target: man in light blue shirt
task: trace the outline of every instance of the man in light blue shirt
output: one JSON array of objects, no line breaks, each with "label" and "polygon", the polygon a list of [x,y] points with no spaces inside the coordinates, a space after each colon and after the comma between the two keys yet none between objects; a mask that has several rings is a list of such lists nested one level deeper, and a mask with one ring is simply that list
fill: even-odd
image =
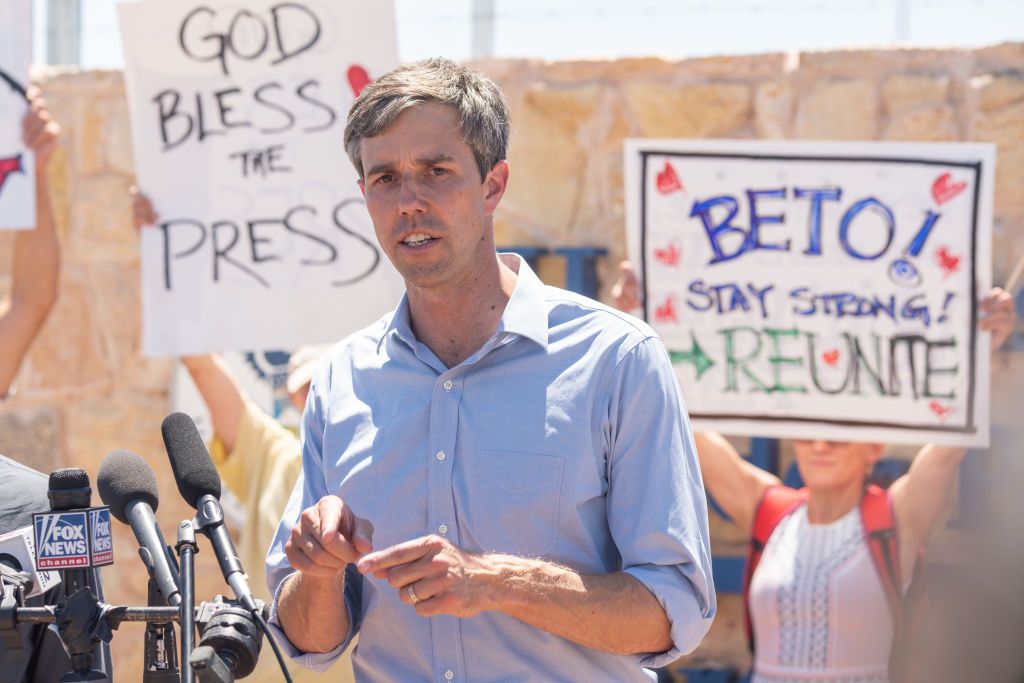
[{"label": "man in light blue shirt", "polygon": [[272,623],[289,654],[311,668],[326,669],[358,633],[353,661],[358,681],[644,681],[655,676],[644,668],[665,665],[699,645],[715,612],[704,492],[688,422],[666,352],[646,324],[581,296],[543,285],[519,257],[495,254],[492,217],[509,181],[507,105],[493,82],[444,59],[403,66],[365,87],[349,115],[345,138],[382,249],[406,280],[407,293],[394,313],[333,347],[313,379],[303,423],[303,471],[268,556],[267,581],[275,596]]}]

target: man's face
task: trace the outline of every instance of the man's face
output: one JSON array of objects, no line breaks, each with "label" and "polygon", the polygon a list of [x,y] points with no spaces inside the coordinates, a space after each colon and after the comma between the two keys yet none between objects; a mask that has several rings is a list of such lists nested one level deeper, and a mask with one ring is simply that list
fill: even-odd
[{"label": "man's face", "polygon": [[360,183],[379,243],[406,282],[407,288],[427,289],[455,283],[472,284],[474,276],[495,259],[491,217],[504,191],[508,176],[507,162],[498,162],[482,181],[472,150],[463,139],[456,110],[444,105],[428,103],[412,107],[402,112],[385,132],[362,141],[360,150],[365,177]]},{"label": "man's face", "polygon": [[796,440],[794,444],[797,466],[806,485],[813,489],[837,489],[849,486],[856,482],[863,482],[884,451],[884,444],[811,440]]}]

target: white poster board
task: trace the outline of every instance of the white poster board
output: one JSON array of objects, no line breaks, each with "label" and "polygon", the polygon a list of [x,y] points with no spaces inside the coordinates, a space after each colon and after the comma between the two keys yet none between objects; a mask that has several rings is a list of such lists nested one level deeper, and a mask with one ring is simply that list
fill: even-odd
[{"label": "white poster board", "polygon": [[34,155],[22,144],[22,121],[28,109],[25,91],[28,86],[32,28],[31,0],[3,0],[0,4],[0,229],[33,229],[35,225],[35,190]]},{"label": "white poster board", "polygon": [[989,336],[976,330],[977,302],[990,286],[994,150],[991,145],[649,140],[626,141],[626,182],[630,253],[642,280],[646,317],[668,346],[695,427],[745,435],[904,443],[987,444],[989,433]]},{"label": "white poster board", "polygon": [[146,0],[118,5],[139,188],[150,197],[161,220],[142,234],[143,342],[145,355],[179,355],[228,350],[264,350],[335,341],[377,319],[397,303],[403,288],[401,280],[379,248],[342,141],[345,119],[356,94],[366,83],[397,65],[394,13],[391,2],[211,0],[202,4]]}]

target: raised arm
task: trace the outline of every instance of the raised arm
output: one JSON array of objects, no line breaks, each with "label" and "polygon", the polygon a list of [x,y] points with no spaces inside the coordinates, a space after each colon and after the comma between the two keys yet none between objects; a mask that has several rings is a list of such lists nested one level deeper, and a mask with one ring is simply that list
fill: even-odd
[{"label": "raised arm", "polygon": [[705,486],[712,498],[743,532],[749,535],[752,529],[756,508],[765,490],[781,483],[778,477],[746,461],[722,435],[716,432],[700,432],[695,434],[695,444]]},{"label": "raised arm", "polygon": [[29,90],[30,110],[23,119],[23,138],[25,145],[35,153],[36,213],[37,217],[35,230],[19,231],[15,239],[12,292],[8,301],[0,303],[0,398],[7,394],[22,360],[49,314],[57,299],[59,265],[59,247],[52,216],[48,175],[48,162],[55,148],[60,130],[58,124],[53,121],[38,90],[34,87]]},{"label": "raised arm", "polygon": [[[927,444],[916,455],[908,472],[894,483],[890,489],[900,538],[900,563],[902,576],[909,577],[912,572],[918,549],[924,545],[933,525],[943,510],[958,473],[960,463],[966,454],[966,448]],[[1012,297],[1001,288],[993,288],[980,304],[981,316],[978,327],[991,334],[991,347],[994,351],[1005,342],[1012,332],[1015,320]]]},{"label": "raised arm", "polygon": [[244,395],[223,358],[215,354],[183,357],[182,362],[188,371],[210,413],[215,435],[220,438],[228,455],[233,451],[236,443],[239,426],[244,408]]}]

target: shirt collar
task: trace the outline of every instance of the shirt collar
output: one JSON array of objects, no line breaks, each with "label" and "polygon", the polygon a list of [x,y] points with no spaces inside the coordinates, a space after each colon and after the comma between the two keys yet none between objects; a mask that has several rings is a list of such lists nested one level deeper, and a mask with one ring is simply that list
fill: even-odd
[{"label": "shirt collar", "polygon": [[[504,332],[529,338],[546,350],[548,346],[548,313],[545,301],[545,287],[523,258],[513,253],[504,253],[498,255],[506,265],[518,273],[517,283],[497,327],[497,333]],[[417,341],[411,327],[411,321],[407,294],[403,294],[401,301],[395,310],[381,340],[394,333],[408,345],[415,348]]]},{"label": "shirt collar", "polygon": [[497,328],[499,332],[503,331],[529,338],[546,350],[548,346],[548,313],[545,297],[545,286],[521,256],[511,253],[506,253],[499,256],[507,266],[518,272],[517,283]]}]

